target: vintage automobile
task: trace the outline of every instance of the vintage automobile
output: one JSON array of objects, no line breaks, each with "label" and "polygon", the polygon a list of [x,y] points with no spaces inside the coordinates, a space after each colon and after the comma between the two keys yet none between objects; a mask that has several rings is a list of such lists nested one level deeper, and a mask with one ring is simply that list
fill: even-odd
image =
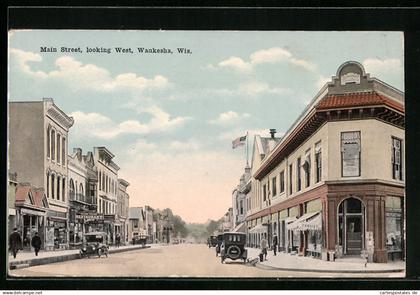
[{"label": "vintage automobile", "polygon": [[93,232],[89,233],[84,234],[84,240],[81,247],[80,252],[81,257],[88,257],[88,258],[92,255],[97,255],[100,257],[103,255],[108,256],[109,247],[107,243],[107,234],[104,232]]},{"label": "vintage automobile", "polygon": [[232,260],[242,259],[245,263],[247,259],[247,250],[245,249],[246,239],[246,234],[244,233],[231,232],[223,233],[223,240],[220,249],[221,264],[228,258]]},{"label": "vintage automobile", "polygon": [[218,234],[217,237],[217,244],[215,248],[216,252],[216,256],[218,256],[218,254],[220,254],[221,245],[223,241],[223,234]]},{"label": "vintage automobile", "polygon": [[208,240],[208,246],[209,248],[214,247],[217,245],[217,237],[214,235],[213,235],[209,237]]},{"label": "vintage automobile", "polygon": [[132,243],[133,245],[138,244],[139,244],[143,247],[147,246],[146,245],[147,240],[147,236],[145,235],[137,235],[132,238]]}]

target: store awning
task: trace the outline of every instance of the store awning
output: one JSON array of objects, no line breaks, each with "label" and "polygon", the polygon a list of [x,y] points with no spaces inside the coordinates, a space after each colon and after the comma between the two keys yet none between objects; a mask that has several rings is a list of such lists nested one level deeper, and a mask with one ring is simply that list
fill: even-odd
[{"label": "store awning", "polygon": [[240,223],[238,226],[236,226],[233,231],[234,232],[238,232],[245,233],[245,222]]},{"label": "store awning", "polygon": [[267,227],[261,224],[258,225],[254,227],[249,230],[249,233],[262,233],[267,231]]},{"label": "store awning", "polygon": [[320,211],[316,211],[318,212],[307,213],[302,216],[296,220],[292,223],[288,225],[288,230],[304,231],[305,230],[321,230],[322,225],[321,220],[321,216]]}]

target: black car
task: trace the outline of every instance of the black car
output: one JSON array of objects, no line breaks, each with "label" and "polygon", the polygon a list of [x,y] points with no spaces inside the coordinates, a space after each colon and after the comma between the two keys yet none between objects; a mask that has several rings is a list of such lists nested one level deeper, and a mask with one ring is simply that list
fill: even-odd
[{"label": "black car", "polygon": [[227,258],[234,260],[241,259],[246,263],[247,257],[247,250],[245,249],[246,239],[246,233],[235,233],[227,232],[223,234],[223,240],[221,245],[220,254],[222,264]]},{"label": "black car", "polygon": [[216,248],[216,255],[217,257],[219,253],[220,254],[221,245],[223,241],[223,234],[219,234],[218,236],[217,234],[217,244],[215,250]]},{"label": "black car", "polygon": [[210,236],[208,240],[208,244],[209,248],[214,247],[217,245],[217,237],[213,235],[211,236]]}]

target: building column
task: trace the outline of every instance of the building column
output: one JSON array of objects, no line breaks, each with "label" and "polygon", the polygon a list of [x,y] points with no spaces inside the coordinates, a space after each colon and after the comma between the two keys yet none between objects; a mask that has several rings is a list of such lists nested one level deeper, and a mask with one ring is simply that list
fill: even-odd
[{"label": "building column", "polygon": [[325,199],[323,208],[325,209],[323,213],[323,220],[325,236],[325,247],[327,251],[335,251],[335,247],[337,243],[337,207],[338,203],[336,198],[327,196],[326,201]]},{"label": "building column", "polygon": [[386,238],[385,219],[385,196],[367,196],[366,199],[366,222],[365,220],[366,228],[366,232],[373,232],[374,246],[373,261],[379,263],[387,263],[388,261],[387,252],[385,242]]}]

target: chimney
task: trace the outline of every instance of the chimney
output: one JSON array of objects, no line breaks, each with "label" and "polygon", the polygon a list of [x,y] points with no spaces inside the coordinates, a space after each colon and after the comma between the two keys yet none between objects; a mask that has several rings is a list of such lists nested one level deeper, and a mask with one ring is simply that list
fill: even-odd
[{"label": "chimney", "polygon": [[276,129],[270,129],[271,139],[272,139],[276,138],[274,137],[276,132]]}]

